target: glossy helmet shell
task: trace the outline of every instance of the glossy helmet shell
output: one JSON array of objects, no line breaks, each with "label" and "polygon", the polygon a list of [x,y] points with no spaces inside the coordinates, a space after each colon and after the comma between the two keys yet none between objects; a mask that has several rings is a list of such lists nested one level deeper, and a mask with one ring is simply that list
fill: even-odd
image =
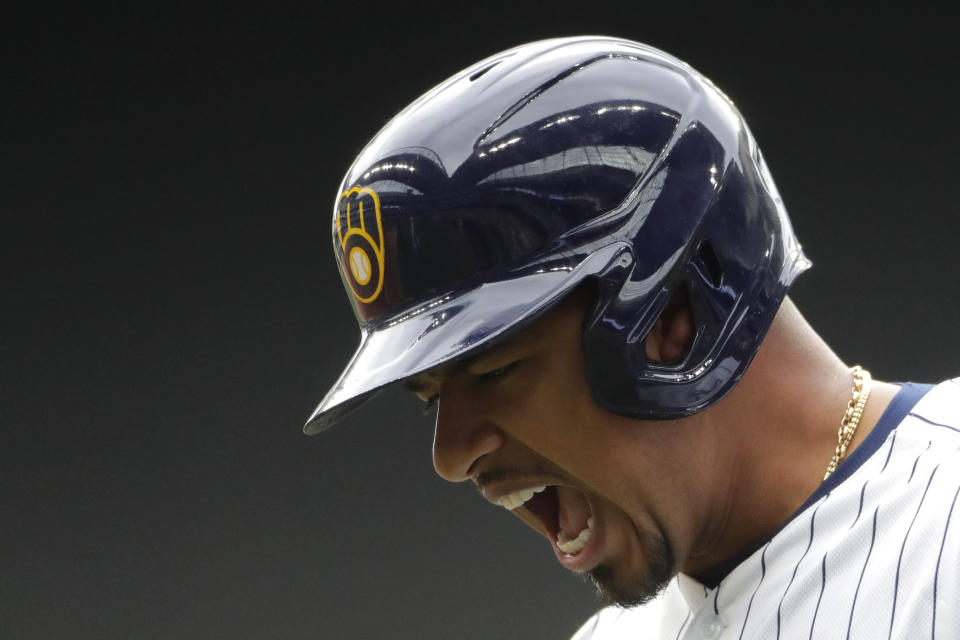
[{"label": "glossy helmet shell", "polygon": [[[361,344],[345,371],[309,419],[305,432],[321,431],[384,386],[478,350],[541,314],[586,279],[596,280],[597,300],[586,318],[583,341],[589,383],[596,402],[611,411],[646,419],[669,419],[696,413],[722,398],[745,372],[793,279],[809,266],[794,236],[782,202],[746,123],[727,97],[691,67],[654,47],[599,36],[538,41],[495,55],[453,76],[405,108],[372,139],[345,176],[334,205],[333,244],[341,276],[361,329]],[[643,340],[667,303],[684,287],[695,327],[693,342],[680,361],[668,364],[648,360]]]}]

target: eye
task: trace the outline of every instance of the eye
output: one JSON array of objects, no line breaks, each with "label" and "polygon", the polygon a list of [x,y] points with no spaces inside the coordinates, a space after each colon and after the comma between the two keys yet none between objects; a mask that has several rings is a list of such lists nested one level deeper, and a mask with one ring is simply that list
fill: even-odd
[{"label": "eye", "polygon": [[515,368],[519,361],[514,361],[499,368],[476,375],[480,382],[494,382],[510,373]]}]

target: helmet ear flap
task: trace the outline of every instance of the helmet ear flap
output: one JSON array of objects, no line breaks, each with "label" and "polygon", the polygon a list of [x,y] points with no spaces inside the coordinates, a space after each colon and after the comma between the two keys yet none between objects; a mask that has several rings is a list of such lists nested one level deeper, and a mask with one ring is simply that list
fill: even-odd
[{"label": "helmet ear flap", "polygon": [[[587,376],[595,403],[615,413],[638,416],[646,414],[643,410],[638,411],[637,390],[637,372],[648,368],[645,340],[651,328],[670,298],[667,290],[661,288],[657,291],[634,291],[638,284],[630,278],[635,268],[630,250],[625,250],[623,256],[606,270],[597,275],[597,299],[592,312],[587,315],[584,322],[583,347]],[[644,304],[634,304],[638,297]]]},{"label": "helmet ear flap", "polygon": [[[808,266],[789,228],[789,222],[770,196],[736,169],[731,169],[687,251],[676,256],[675,268],[654,282],[633,280],[633,274],[602,274],[599,304],[584,331],[584,351],[588,377],[595,401],[609,411],[643,419],[673,419],[696,413],[722,398],[742,376],[767,331],[791,281]],[[672,299],[683,292],[692,322],[692,338],[685,353],[677,361],[658,362],[646,356],[646,336]]]},{"label": "helmet ear flap", "polygon": [[[696,389],[698,375],[708,369],[724,322],[719,316],[731,309],[726,305],[717,305],[716,297],[702,294],[704,288],[719,288],[723,277],[715,258],[708,252],[693,257],[675,285],[661,284],[655,292],[651,292],[644,305],[629,305],[630,278],[624,278],[621,287],[615,289],[609,279],[599,278],[598,299],[594,311],[585,322],[583,342],[587,375],[594,399],[598,405],[616,413],[647,419],[670,419],[692,414],[708,404],[717,381],[710,381],[710,390]],[[653,347],[648,353],[648,340]]]},{"label": "helmet ear flap", "polygon": [[[683,383],[695,375],[690,373],[701,366],[716,337],[711,329],[719,325],[713,317],[721,310],[710,308],[711,296],[698,295],[704,285],[703,277],[723,279],[714,255],[696,255],[687,261],[687,268],[673,284],[661,281],[653,291],[644,294],[644,304],[631,304],[637,285],[629,276],[611,270],[598,278],[598,299],[593,312],[585,321],[583,341],[587,375],[595,402],[613,412],[645,419],[669,419],[691,414],[703,407],[690,404],[689,391]],[[660,347],[648,353],[648,340]]]}]

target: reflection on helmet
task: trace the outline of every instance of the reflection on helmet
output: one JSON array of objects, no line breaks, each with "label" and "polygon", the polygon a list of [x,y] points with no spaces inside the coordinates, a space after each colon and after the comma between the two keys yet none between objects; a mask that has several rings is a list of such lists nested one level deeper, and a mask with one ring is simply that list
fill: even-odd
[{"label": "reflection on helmet", "polygon": [[[807,266],[769,173],[746,124],[728,99],[696,71],[659,50],[628,41],[596,37],[549,40],[518,47],[472,66],[433,89],[396,116],[366,147],[344,178],[334,216],[334,248],[344,283],[361,327],[361,345],[347,369],[307,423],[308,433],[323,429],[381,387],[480,348],[540,314],[586,278],[596,279],[598,295],[583,335],[588,374],[595,400],[610,410],[642,418],[675,418],[704,409],[729,391],[748,366],[791,283]],[[694,341],[681,362],[666,364],[648,361],[642,341],[669,299],[681,288],[686,292],[696,327]]]}]

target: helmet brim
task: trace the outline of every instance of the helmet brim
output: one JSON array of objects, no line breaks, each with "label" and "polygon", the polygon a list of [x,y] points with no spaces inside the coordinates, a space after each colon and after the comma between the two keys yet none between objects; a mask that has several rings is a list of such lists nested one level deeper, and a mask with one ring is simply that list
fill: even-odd
[{"label": "helmet brim", "polygon": [[595,252],[573,266],[557,267],[487,283],[455,297],[442,297],[372,330],[362,330],[360,345],[340,377],[308,419],[303,429],[304,433],[311,435],[324,431],[356,408],[385,386],[418,374],[478,350],[538,316],[555,304],[585,279],[601,272],[623,252],[623,246],[618,243]]}]

